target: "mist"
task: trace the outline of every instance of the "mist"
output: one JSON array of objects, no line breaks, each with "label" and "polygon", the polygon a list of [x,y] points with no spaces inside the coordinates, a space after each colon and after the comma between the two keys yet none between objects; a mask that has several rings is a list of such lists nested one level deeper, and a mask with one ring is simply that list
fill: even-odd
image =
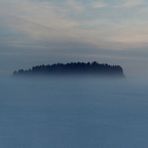
[{"label": "mist", "polygon": [[13,78],[15,77],[5,78],[1,77],[0,82],[0,147],[9,148],[23,147],[24,148],[42,148],[40,147],[49,148],[49,147],[56,148],[58,147],[63,148],[67,147],[76,148],[74,147],[81,148],[83,147],[88,148],[92,147],[96,148],[101,147],[105,148],[112,147],[117,148],[121,147],[132,148],[147,147],[148,143],[147,139],[148,127],[148,120],[147,116],[148,108],[148,103],[147,99],[148,95],[147,90],[148,82],[140,83],[135,80],[123,79],[105,79],[94,77],[60,77],[38,78]]}]

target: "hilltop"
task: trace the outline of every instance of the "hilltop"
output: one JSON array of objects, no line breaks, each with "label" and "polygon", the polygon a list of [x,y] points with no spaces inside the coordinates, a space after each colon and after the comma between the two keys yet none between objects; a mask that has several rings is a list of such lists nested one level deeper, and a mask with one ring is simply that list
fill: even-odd
[{"label": "hilltop", "polygon": [[124,77],[124,73],[122,67],[118,65],[100,64],[96,62],[86,62],[88,63],[80,62],[70,62],[72,63],[67,63],[65,64],[61,63],[45,65],[41,65],[35,66],[29,69],[25,70],[26,69],[21,69],[17,71],[14,71],[13,75],[18,76],[35,75],[78,75],[90,75],[107,76],[115,76]]}]

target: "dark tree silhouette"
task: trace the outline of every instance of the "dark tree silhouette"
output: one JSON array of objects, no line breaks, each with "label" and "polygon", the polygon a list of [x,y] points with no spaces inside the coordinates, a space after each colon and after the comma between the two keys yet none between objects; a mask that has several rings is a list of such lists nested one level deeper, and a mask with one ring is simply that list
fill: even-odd
[{"label": "dark tree silhouette", "polygon": [[22,69],[19,70],[14,72],[13,74],[16,76],[17,75],[65,75],[74,74],[72,75],[81,74],[95,75],[110,76],[117,76],[124,77],[124,75],[122,67],[118,65],[112,65],[104,64],[100,64],[95,61],[91,63],[90,62],[86,63],[82,62],[77,62],[65,63],[67,64],[60,63],[49,65],[43,65],[35,66],[30,69],[26,70]]}]

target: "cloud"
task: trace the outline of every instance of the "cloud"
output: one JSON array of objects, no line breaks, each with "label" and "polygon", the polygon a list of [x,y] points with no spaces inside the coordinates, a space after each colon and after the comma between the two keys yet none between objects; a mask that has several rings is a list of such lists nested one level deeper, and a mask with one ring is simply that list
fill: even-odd
[{"label": "cloud", "polygon": [[140,6],[144,4],[144,0],[125,0],[123,4],[123,7],[128,7],[128,8]]},{"label": "cloud", "polygon": [[64,19],[63,12],[61,12],[65,10],[58,9],[58,7],[48,4],[50,3],[43,2],[45,3],[39,3],[41,2],[35,3],[30,1],[26,1],[22,3],[16,1],[16,3],[9,3],[2,7],[8,8],[8,10],[3,10],[3,17],[6,19],[2,22],[4,23],[10,28],[16,32],[20,32],[23,34],[24,34],[32,39],[43,39],[41,40],[47,39],[54,38],[52,39],[60,38],[65,34],[67,37],[66,32],[69,30],[73,28],[77,25],[76,22],[68,20],[65,17]]},{"label": "cloud", "polygon": [[145,1],[143,0],[121,0],[123,1],[118,1],[118,2],[115,6],[116,8],[120,7],[118,8],[133,8],[143,6],[145,5]]},{"label": "cloud", "polygon": [[100,8],[104,8],[108,6],[108,4],[102,1],[96,1],[94,2],[93,2],[91,6],[93,7],[91,8],[99,9]]},{"label": "cloud", "polygon": [[[40,43],[49,42],[49,45],[46,44],[42,46],[50,46],[52,41],[60,44],[66,42],[80,42],[84,43],[89,44],[94,47],[105,49],[109,48],[114,49],[120,49],[129,48],[137,46],[145,46],[147,42],[146,38],[148,33],[147,26],[148,22],[141,20],[145,24],[139,25],[134,19],[134,18],[138,21],[142,18],[133,17],[138,15],[145,16],[145,14],[142,14],[138,11],[131,12],[126,12],[126,10],[112,7],[110,3],[106,3],[103,1],[93,1],[90,3],[85,4],[85,3],[81,1],[71,0],[66,0],[59,4],[52,1],[32,1],[28,0],[24,1],[17,0],[11,1],[6,0],[1,2],[0,9],[0,15],[1,25],[2,25],[8,28],[4,30],[9,30],[12,34],[5,38],[5,42],[6,42],[14,46],[26,46],[27,43],[29,46]],[[125,0],[120,2],[120,6],[125,7],[132,7],[143,4],[142,0]],[[133,30],[133,26],[135,26],[134,32]],[[102,8],[101,10],[97,8]]]},{"label": "cloud", "polygon": [[145,60],[148,54],[147,50],[148,44],[147,37],[148,39],[148,32],[147,25],[148,27],[147,6],[143,0],[130,0],[108,1],[100,0],[96,1],[94,0],[90,1],[82,0],[81,1],[75,0],[53,0],[39,0],[36,1],[32,0],[12,0],[14,1],[6,0],[0,0],[0,55],[1,63],[6,63],[5,67],[11,67],[12,70],[17,69],[18,63],[20,67],[30,65],[34,65],[40,63],[44,63],[68,60],[89,60],[93,59],[118,63],[140,58]]},{"label": "cloud", "polygon": [[70,9],[75,12],[78,13],[82,13],[80,12],[84,11],[85,8],[83,4],[75,0],[68,0],[66,1],[67,9],[71,10]]}]

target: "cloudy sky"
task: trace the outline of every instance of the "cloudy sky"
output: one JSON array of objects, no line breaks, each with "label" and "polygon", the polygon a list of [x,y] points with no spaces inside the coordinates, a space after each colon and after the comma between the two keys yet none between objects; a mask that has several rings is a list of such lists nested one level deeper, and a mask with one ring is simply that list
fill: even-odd
[{"label": "cloudy sky", "polygon": [[101,63],[105,62],[113,64],[119,64],[123,66],[128,76],[129,75],[135,75],[135,73],[139,75],[144,74],[148,74],[148,32],[148,1],[144,0],[12,0],[14,1],[6,0],[0,0],[0,74],[10,73],[15,69],[25,67],[29,67],[38,64],[43,64],[58,62],[79,61],[92,61],[96,60]]}]

